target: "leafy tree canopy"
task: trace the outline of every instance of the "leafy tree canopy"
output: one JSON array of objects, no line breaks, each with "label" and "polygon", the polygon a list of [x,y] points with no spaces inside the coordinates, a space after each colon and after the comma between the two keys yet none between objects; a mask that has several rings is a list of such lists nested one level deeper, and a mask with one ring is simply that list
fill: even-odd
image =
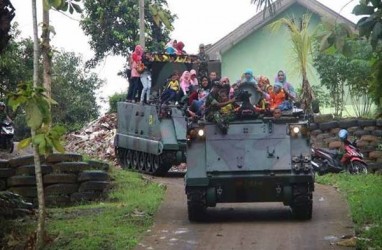
[{"label": "leafy tree canopy", "polygon": [[[88,62],[87,66],[93,67],[108,54],[127,56],[139,42],[139,1],[123,0],[111,0],[107,1],[93,0],[84,0],[84,8],[85,12],[81,22],[81,26],[86,35],[90,36],[90,46],[95,52],[95,57]],[[169,34],[171,30],[171,24],[176,17],[166,8],[167,4],[167,0],[145,0],[145,3],[146,49],[150,51],[159,51],[163,49],[165,44],[169,39]],[[161,23],[165,25],[156,25]],[[162,22],[159,20],[167,20]]]},{"label": "leafy tree canopy", "polygon": [[365,36],[370,39],[371,45],[375,48],[380,40],[382,42],[382,2],[379,0],[361,0],[359,4],[355,6],[353,10],[353,14],[358,15],[366,15],[358,21],[357,26],[359,30],[360,36]]},{"label": "leafy tree canopy", "polygon": [[99,115],[96,100],[96,91],[104,84],[103,80],[99,79],[95,73],[86,73],[84,70],[84,66],[81,57],[77,56],[72,52],[61,52],[55,54],[53,58],[52,91],[52,97],[58,104],[52,106],[53,122],[57,124],[62,124],[69,130],[74,130],[82,128],[85,123],[95,119]]}]

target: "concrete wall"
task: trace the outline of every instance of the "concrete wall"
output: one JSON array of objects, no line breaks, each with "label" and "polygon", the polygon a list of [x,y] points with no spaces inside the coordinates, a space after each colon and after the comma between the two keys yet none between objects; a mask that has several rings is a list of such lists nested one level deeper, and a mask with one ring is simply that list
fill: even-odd
[{"label": "concrete wall", "polygon": [[[302,79],[296,70],[294,62],[291,58],[292,50],[289,35],[283,26],[278,32],[272,32],[269,27],[264,26],[241,41],[222,55],[222,75],[230,78],[232,82],[236,81],[247,68],[253,69],[256,76],[261,75],[267,76],[273,85],[277,71],[281,69],[286,71],[288,81],[293,84],[295,88],[301,87]],[[307,9],[296,3],[280,14],[277,18],[294,16],[298,18],[309,11]],[[308,76],[311,84],[319,84],[319,77],[312,66]],[[311,20],[312,29],[318,25],[320,21],[320,17],[313,13]]]}]

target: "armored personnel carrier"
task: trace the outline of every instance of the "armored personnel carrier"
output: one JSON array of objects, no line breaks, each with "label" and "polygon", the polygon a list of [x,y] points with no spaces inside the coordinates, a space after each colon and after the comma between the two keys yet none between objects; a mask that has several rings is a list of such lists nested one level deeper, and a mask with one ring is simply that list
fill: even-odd
[{"label": "armored personnel carrier", "polygon": [[[291,207],[292,214],[299,219],[312,219],[312,193],[314,189],[314,176],[311,163],[308,122],[301,111],[296,112],[292,110],[284,113],[281,118],[263,117],[238,109],[243,113],[238,114],[236,119],[229,123],[228,129],[223,133],[215,123],[202,121],[193,124],[190,130],[191,137],[188,143],[187,154],[187,172],[185,176],[185,190],[187,197],[188,215],[189,221],[201,221],[205,219],[207,207],[214,207],[219,203],[258,202],[281,202],[285,205]],[[245,84],[240,91],[250,93],[250,100],[252,104],[259,100],[258,92],[249,84]]]},{"label": "armored personnel carrier", "polygon": [[165,175],[171,167],[185,161],[185,156],[187,137],[187,123],[182,109],[175,105],[161,105],[156,99],[159,95],[168,77],[175,71],[180,72],[191,69],[194,57],[186,55],[180,56],[173,56],[162,54],[155,54],[152,66],[152,89],[153,103],[143,105],[136,103],[118,102],[117,107],[117,131],[114,142],[116,155],[122,168],[133,169],[143,173],[158,175]]}]

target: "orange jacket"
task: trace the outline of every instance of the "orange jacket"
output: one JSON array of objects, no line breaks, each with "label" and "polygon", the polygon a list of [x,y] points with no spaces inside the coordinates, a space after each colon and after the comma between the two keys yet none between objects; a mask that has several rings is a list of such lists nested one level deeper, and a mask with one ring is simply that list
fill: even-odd
[{"label": "orange jacket", "polygon": [[283,90],[281,90],[281,91],[277,93],[273,92],[270,93],[271,101],[271,109],[273,109],[277,107],[285,100],[286,96]]}]

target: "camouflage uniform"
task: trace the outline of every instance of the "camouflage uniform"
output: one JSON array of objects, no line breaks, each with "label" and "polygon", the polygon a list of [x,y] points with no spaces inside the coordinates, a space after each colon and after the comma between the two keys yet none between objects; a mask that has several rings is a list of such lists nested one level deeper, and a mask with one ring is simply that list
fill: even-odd
[{"label": "camouflage uniform", "polygon": [[[229,122],[233,120],[234,118],[233,108],[233,104],[231,103],[226,105],[226,106],[220,108],[216,105],[220,102],[211,94],[207,97],[206,104],[207,111],[206,118],[207,120],[215,123],[222,132],[224,134],[226,134],[229,126]],[[225,108],[229,105],[232,105],[232,111],[227,112],[223,112],[224,108]]]},{"label": "camouflage uniform", "polygon": [[203,53],[199,53],[198,56],[199,63],[198,70],[198,78],[200,79],[204,76],[208,76],[208,65],[209,57],[204,51]]}]

